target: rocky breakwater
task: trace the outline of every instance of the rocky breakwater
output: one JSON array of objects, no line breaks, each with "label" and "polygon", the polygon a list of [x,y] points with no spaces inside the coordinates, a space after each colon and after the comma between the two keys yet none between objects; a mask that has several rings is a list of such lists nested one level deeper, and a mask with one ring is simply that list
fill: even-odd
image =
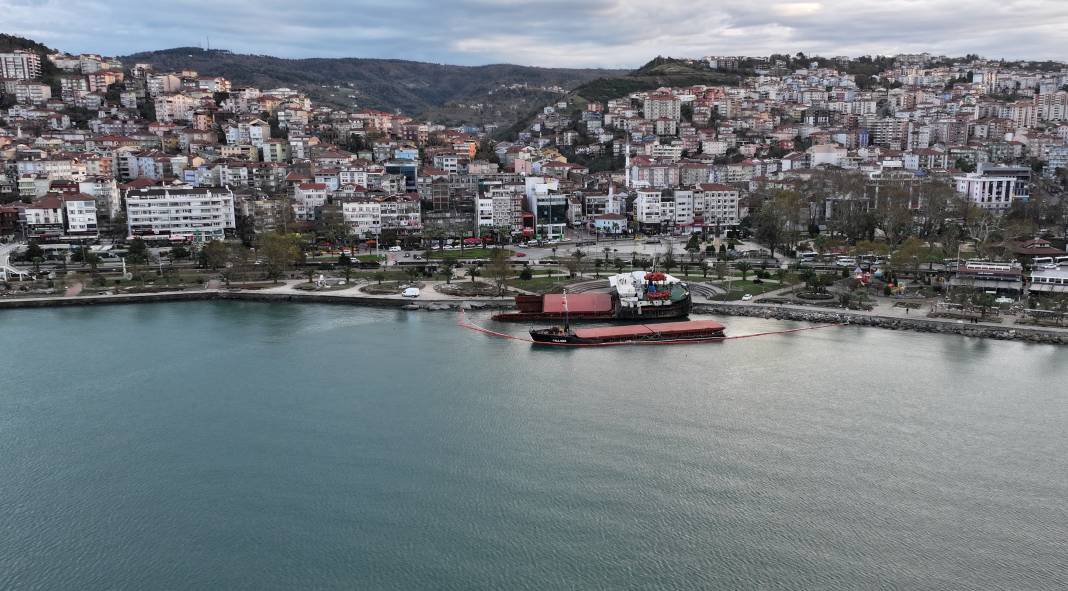
[{"label": "rocky breakwater", "polygon": [[461,300],[430,300],[420,302],[414,301],[403,306],[405,310],[446,311],[492,309],[509,309],[514,307],[514,302],[510,301],[490,300],[481,301]]},{"label": "rocky breakwater", "polygon": [[823,324],[846,324],[894,330],[906,330],[918,332],[935,333],[1004,340],[1016,340],[1037,343],[1068,345],[1068,331],[1043,330],[1039,328],[975,324],[946,320],[919,318],[902,318],[863,313],[831,310],[811,310],[770,305],[718,303],[693,305],[693,313],[755,317],[808,322]]}]

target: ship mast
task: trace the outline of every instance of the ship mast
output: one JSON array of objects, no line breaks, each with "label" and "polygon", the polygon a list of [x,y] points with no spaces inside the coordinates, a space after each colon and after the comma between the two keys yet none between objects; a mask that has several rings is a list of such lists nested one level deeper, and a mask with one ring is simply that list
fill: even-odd
[{"label": "ship mast", "polygon": [[567,292],[566,287],[563,291],[564,318],[564,331],[565,333],[569,332],[569,308],[567,298]]}]

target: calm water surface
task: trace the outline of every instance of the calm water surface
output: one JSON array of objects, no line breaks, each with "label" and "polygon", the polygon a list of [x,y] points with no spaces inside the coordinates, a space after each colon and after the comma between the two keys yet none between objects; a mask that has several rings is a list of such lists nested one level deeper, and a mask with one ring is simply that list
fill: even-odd
[{"label": "calm water surface", "polygon": [[[0,589],[1068,589],[1068,348],[854,328],[835,328],[707,345],[544,351],[458,329],[452,314],[414,314],[344,307],[204,302],[0,312]],[[731,334],[751,333],[796,325],[756,319],[728,318]]]}]

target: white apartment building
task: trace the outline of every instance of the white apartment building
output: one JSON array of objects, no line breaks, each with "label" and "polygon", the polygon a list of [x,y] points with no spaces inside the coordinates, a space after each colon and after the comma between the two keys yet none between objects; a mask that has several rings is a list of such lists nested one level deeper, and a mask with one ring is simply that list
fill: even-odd
[{"label": "white apartment building", "polygon": [[242,121],[236,124],[232,124],[226,127],[225,132],[227,144],[250,144],[259,148],[270,139],[270,127],[267,122],[257,118],[252,120]]},{"label": "white apartment building", "polygon": [[15,83],[15,93],[16,101],[20,103],[41,104],[47,102],[51,97],[51,87],[43,83],[26,80],[22,80]]},{"label": "white apartment building", "polygon": [[67,195],[62,196],[64,204],[65,231],[68,237],[94,237],[98,235],[97,203],[95,197],[85,194]]},{"label": "white apartment building", "polygon": [[162,74],[158,75],[151,75],[147,78],[146,87],[148,94],[153,97],[168,93],[176,92],[181,89],[182,83],[181,78],[173,74]]},{"label": "white apartment building", "polygon": [[740,192],[730,186],[714,183],[698,185],[694,198],[694,215],[706,228],[737,226],[742,217],[740,209]]},{"label": "white apartment building", "polygon": [[476,199],[476,233],[480,234],[485,231],[491,231],[507,227],[511,233],[518,233],[522,231],[522,208],[524,197],[524,191],[522,186],[502,186],[489,188]]},{"label": "white apartment building", "polygon": [[33,79],[41,76],[41,63],[40,56],[32,52],[21,50],[16,50],[12,52],[0,53],[0,78],[7,78],[21,80]]},{"label": "white apartment building", "polygon": [[227,230],[236,228],[233,192],[226,188],[196,188],[185,186],[170,186],[128,190],[126,196],[128,228],[130,235],[191,236],[198,241],[207,241],[223,239]]},{"label": "white apartment building", "polygon": [[980,173],[971,173],[964,176],[954,177],[957,192],[966,196],[971,201],[980,208],[997,212],[1003,212],[1011,206],[1015,195],[1015,185],[1017,181],[1016,177],[998,176],[986,176]]},{"label": "white apartment building", "polygon": [[292,205],[294,216],[297,221],[312,221],[316,219],[316,212],[326,203],[328,188],[326,184],[320,183],[303,183],[296,186],[294,190]]},{"label": "white apartment building", "polygon": [[121,210],[121,193],[114,178],[101,176],[96,176],[79,182],[79,192],[93,197],[96,203],[98,214],[110,219],[115,217]]},{"label": "white apartment building", "polygon": [[673,95],[665,93],[649,94],[643,101],[643,114],[645,119],[652,120],[658,119],[663,117],[677,121],[681,118],[681,100]]},{"label": "white apartment building", "polygon": [[154,103],[157,121],[162,122],[187,121],[192,120],[194,111],[197,105],[197,101],[191,97],[184,94],[177,93],[175,94],[165,94],[156,97]]},{"label": "white apartment building", "polygon": [[421,205],[418,197],[400,196],[368,197],[345,200],[341,204],[343,220],[353,234],[364,239],[377,236],[384,230],[394,230],[400,233],[414,233],[422,230],[421,215]]},{"label": "white apartment building", "polygon": [[98,231],[95,200],[92,196],[81,194],[64,194],[50,193],[20,210],[20,221],[24,227],[27,237],[50,238],[92,238],[97,236]]},{"label": "white apartment building", "polygon": [[661,203],[662,197],[660,189],[641,189],[636,192],[636,198],[634,204],[634,216],[635,222],[642,226],[660,225],[662,221],[662,217],[663,209]]},{"label": "white apartment building", "polygon": [[365,198],[344,201],[341,205],[344,223],[348,226],[353,235],[363,238],[375,237],[381,233],[381,205],[377,200]]}]

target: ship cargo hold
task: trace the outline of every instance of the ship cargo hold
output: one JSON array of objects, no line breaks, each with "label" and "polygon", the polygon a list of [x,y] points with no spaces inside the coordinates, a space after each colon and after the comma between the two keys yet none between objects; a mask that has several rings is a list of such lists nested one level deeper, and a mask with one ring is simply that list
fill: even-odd
[{"label": "ship cargo hold", "polygon": [[557,346],[593,346],[639,344],[676,344],[721,341],[725,339],[725,326],[710,319],[693,321],[599,327],[572,329],[564,327],[531,330],[530,334],[533,344]]}]

